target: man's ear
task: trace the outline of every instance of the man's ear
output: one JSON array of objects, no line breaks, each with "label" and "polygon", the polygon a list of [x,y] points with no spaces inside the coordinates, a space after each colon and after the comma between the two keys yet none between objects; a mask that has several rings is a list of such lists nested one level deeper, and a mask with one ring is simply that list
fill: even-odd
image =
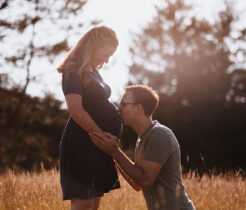
[{"label": "man's ear", "polygon": [[143,113],[144,111],[143,106],[141,104],[137,104],[137,110],[139,113]]}]

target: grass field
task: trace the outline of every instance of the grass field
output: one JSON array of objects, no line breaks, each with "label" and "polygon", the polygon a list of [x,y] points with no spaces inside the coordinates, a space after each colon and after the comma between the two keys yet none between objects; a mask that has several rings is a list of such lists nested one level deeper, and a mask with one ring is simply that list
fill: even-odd
[{"label": "grass field", "polygon": [[[29,173],[15,174],[12,172],[8,172],[5,174],[0,176],[0,210],[56,210],[69,209],[70,202],[68,201],[63,202],[59,181],[59,173],[55,170],[45,171],[45,170],[40,173]],[[246,210],[246,180],[243,180],[242,177],[234,173],[230,173],[223,175],[209,177],[205,176],[200,180],[191,173],[184,176],[183,180],[186,187],[186,191],[190,199],[192,199],[194,204],[198,210]],[[115,190],[110,193],[105,195],[102,199],[100,210],[146,210],[144,198],[141,192],[136,192],[120,177],[122,188],[119,190]]]}]

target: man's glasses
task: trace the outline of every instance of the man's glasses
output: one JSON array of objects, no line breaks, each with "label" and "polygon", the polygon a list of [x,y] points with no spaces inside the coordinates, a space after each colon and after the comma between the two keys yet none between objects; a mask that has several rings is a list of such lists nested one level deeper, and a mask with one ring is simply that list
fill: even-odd
[{"label": "man's glasses", "polygon": [[123,108],[128,104],[136,104],[132,102],[125,102],[121,101],[119,105],[120,106]]}]

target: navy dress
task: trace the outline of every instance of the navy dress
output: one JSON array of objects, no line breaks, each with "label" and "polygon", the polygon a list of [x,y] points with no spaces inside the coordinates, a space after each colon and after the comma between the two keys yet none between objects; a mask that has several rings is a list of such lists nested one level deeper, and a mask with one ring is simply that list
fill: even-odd
[{"label": "navy dress", "polygon": [[[117,172],[112,158],[95,147],[91,141],[86,131],[81,127],[70,117],[63,133],[60,148],[60,173],[63,196],[64,200],[75,198],[87,199],[100,196],[109,191],[120,187]],[[96,69],[92,74],[92,78],[86,88],[83,87],[77,70],[64,70],[62,78],[62,86],[64,94],[75,93],[82,96],[83,107],[88,113],[99,127],[104,131],[109,132],[118,137],[120,137],[122,132],[122,126],[119,114],[116,107],[108,100],[111,93],[109,86],[103,82],[103,80]]]}]

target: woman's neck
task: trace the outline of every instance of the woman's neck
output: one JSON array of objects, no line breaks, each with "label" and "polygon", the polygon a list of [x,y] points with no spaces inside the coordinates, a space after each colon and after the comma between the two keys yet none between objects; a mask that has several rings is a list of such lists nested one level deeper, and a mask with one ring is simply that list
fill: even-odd
[{"label": "woman's neck", "polygon": [[85,68],[91,72],[95,72],[96,71],[95,67],[89,65]]}]

